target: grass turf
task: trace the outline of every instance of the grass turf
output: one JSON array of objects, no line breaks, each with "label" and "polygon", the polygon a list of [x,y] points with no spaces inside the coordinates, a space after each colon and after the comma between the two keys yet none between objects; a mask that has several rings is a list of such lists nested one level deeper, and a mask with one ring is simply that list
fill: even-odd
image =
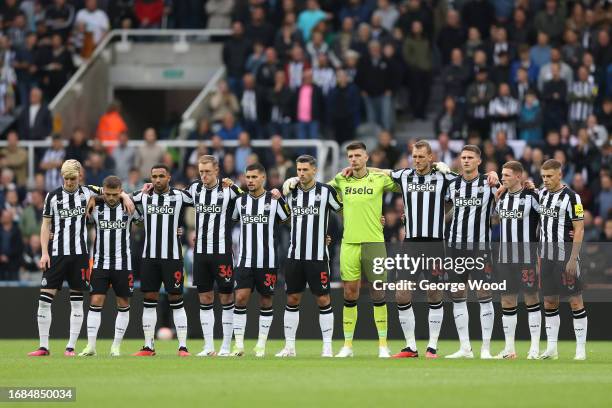
[{"label": "grass turf", "polygon": [[[385,360],[377,358],[377,341],[354,341],[355,358],[346,359],[323,359],[319,357],[321,345],[319,341],[297,341],[298,358],[277,359],[273,355],[282,348],[282,341],[269,341],[266,359],[256,359],[251,351],[255,341],[246,341],[247,356],[240,358],[177,358],[175,341],[156,341],[157,356],[152,358],[134,357],[130,355],[141,347],[141,340],[125,340],[122,346],[123,357],[109,358],[110,340],[98,340],[98,357],[63,357],[64,340],[52,340],[50,357],[34,358],[25,356],[38,345],[35,340],[0,340],[0,386],[71,386],[77,389],[77,403],[55,403],[51,406],[117,407],[228,406],[254,407],[299,406],[418,406],[422,404],[430,407],[449,406],[493,407],[564,406],[612,407],[612,342],[591,342],[587,344],[587,361],[573,361],[574,342],[560,342],[558,361],[530,361],[525,359],[529,342],[516,342],[519,359],[511,361],[456,360],[396,359]],[[456,351],[458,341],[441,341],[439,347],[441,356]],[[189,344],[194,354],[200,351],[201,342],[192,338]],[[392,351],[400,350],[402,343],[398,341],[390,341]],[[492,352],[497,353],[503,346],[503,342],[493,342]],[[45,405],[38,403],[18,403],[19,407]],[[333,351],[339,351],[342,342],[336,340]],[[77,352],[84,347],[85,341],[79,340]],[[479,351],[479,342],[473,342],[474,351]],[[420,341],[419,348],[424,352],[426,344]]]}]

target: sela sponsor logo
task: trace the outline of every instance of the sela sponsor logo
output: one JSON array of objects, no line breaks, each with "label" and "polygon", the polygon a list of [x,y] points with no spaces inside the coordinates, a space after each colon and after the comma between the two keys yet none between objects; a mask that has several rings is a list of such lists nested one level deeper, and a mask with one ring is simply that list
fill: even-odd
[{"label": "sela sponsor logo", "polygon": [[540,207],[540,211],[541,215],[549,217],[558,218],[559,213],[558,209],[554,208]]},{"label": "sela sponsor logo", "polygon": [[269,221],[269,216],[264,214],[259,214],[255,215],[242,215],[242,223],[245,224],[266,223],[270,222]]},{"label": "sela sponsor logo", "polygon": [[127,226],[127,222],[120,220],[111,221],[109,220],[101,220],[100,219],[99,224],[100,229],[108,230],[121,229],[125,229]]},{"label": "sela sponsor logo", "polygon": [[455,197],[454,205],[460,207],[471,207],[482,206],[482,198],[476,197],[468,197],[470,198],[462,197],[457,197],[456,199]]},{"label": "sela sponsor logo", "polygon": [[408,183],[407,186],[407,192],[435,192],[436,187],[435,184],[427,183],[420,184],[418,183]]},{"label": "sela sponsor logo", "polygon": [[293,216],[300,216],[315,215],[319,215],[319,207],[311,206],[307,206],[309,207],[293,207],[291,210]]},{"label": "sela sponsor logo", "polygon": [[344,194],[347,195],[365,195],[363,194],[369,195],[373,195],[374,193],[374,189],[370,187],[353,187],[347,186],[346,188],[345,186]]},{"label": "sela sponsor logo", "polygon": [[61,209],[58,211],[60,218],[64,219],[66,218],[70,218],[84,215],[86,211],[86,207],[74,207],[76,208],[66,209]]},{"label": "sela sponsor logo", "polygon": [[208,214],[219,214],[222,212],[222,208],[220,205],[212,204],[213,205],[198,204],[196,207],[196,211],[197,213]]},{"label": "sela sponsor logo", "polygon": [[164,214],[173,215],[175,210],[173,206],[159,206],[151,204],[147,205],[147,214]]},{"label": "sela sponsor logo", "polygon": [[499,214],[501,218],[518,219],[522,219],[523,217],[523,211],[512,209],[514,210],[509,210],[503,209],[501,210],[500,210]]}]

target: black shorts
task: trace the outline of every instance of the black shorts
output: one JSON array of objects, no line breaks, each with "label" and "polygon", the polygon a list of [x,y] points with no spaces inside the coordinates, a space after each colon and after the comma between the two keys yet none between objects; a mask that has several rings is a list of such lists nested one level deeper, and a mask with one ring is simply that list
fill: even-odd
[{"label": "black shorts", "polygon": [[170,294],[183,294],[183,260],[161,259],[155,259],[143,258],[141,266],[141,292],[159,292],[162,282],[166,292]]},{"label": "black shorts", "polygon": [[460,249],[449,247],[447,250],[447,256],[453,259],[454,269],[446,271],[447,281],[453,283],[468,283],[468,281],[481,281],[485,283],[494,283],[493,265],[492,262],[493,258],[490,250],[482,249],[466,250],[468,249]]},{"label": "black shorts", "polygon": [[195,254],[193,266],[193,283],[198,289],[198,293],[205,293],[213,290],[216,281],[218,293],[229,294],[233,293],[234,285],[233,260],[231,255]]},{"label": "black shorts", "polygon": [[505,281],[506,283],[505,294],[517,294],[522,291],[524,293],[534,293],[538,291],[539,285],[538,275],[536,266],[532,264],[501,263],[497,263],[495,267],[496,273],[495,273],[497,281],[501,283]]},{"label": "black shorts", "polygon": [[50,267],[43,272],[41,283],[41,288],[46,289],[54,289],[61,290],[64,280],[68,281],[69,289],[77,291],[83,291],[88,290],[89,268],[89,257],[86,253],[81,255],[68,255],[52,256],[50,259]]},{"label": "black shorts", "polygon": [[285,264],[286,294],[302,293],[305,289],[307,282],[312,294],[319,296],[330,294],[330,280],[329,265],[328,261],[297,260],[291,259],[286,259]]},{"label": "black shorts", "polygon": [[133,283],[134,277],[133,272],[129,270],[103,269],[93,269],[90,279],[91,294],[106,294],[109,288],[112,287],[116,296],[124,298],[131,297],[133,292]]},{"label": "black shorts", "polygon": [[396,271],[396,281],[402,280],[417,281],[421,278],[433,283],[443,282],[444,278],[444,269],[443,269],[445,253],[445,247],[443,239],[433,238],[406,238],[402,244],[402,253],[417,260],[422,259],[417,270],[400,270]]},{"label": "black shorts", "polygon": [[271,296],[274,294],[275,285],[277,280],[277,268],[256,268],[238,267],[236,270],[236,282],[235,289],[251,289],[251,291],[255,288],[260,295]]},{"label": "black shorts", "polygon": [[583,278],[580,273],[580,261],[577,261],[577,269],[576,276],[572,277],[568,276],[565,270],[567,262],[565,261],[541,259],[540,264],[541,287],[543,296],[571,296],[581,294],[583,287]]}]

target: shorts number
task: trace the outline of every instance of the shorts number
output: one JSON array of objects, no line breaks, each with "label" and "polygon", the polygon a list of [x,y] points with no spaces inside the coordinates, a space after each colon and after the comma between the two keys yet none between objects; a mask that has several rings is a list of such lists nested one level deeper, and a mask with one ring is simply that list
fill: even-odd
[{"label": "shorts number", "polygon": [[535,270],[533,269],[524,269],[520,272],[522,272],[522,282],[525,283],[533,284],[535,281]]},{"label": "shorts number", "polygon": [[131,272],[128,276],[128,284],[129,288],[132,288],[133,286],[133,275]]},{"label": "shorts number", "polygon": [[219,276],[223,278],[231,278],[233,274],[232,266],[230,265],[219,265]]},{"label": "shorts number", "polygon": [[265,276],[265,278],[264,285],[268,287],[274,287],[275,283],[276,283],[277,277],[275,274],[266,273]]},{"label": "shorts number", "polygon": [[564,271],[561,275],[562,281],[562,285],[565,286],[572,286],[576,284],[576,279],[575,275],[573,276],[568,275],[567,272]]},{"label": "shorts number", "polygon": [[174,274],[174,278],[177,284],[181,282],[182,280],[182,272],[180,271],[176,271]]},{"label": "shorts number", "polygon": [[320,280],[322,285],[326,285],[328,283],[329,279],[326,271],[324,271],[320,273]]}]

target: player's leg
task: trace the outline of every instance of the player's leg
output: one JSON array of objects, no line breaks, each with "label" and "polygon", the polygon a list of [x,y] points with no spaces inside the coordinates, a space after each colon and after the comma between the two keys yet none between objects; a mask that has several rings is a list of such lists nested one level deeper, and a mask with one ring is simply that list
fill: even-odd
[{"label": "player's leg", "polygon": [[501,359],[516,359],[515,344],[515,336],[517,321],[517,294],[511,291],[508,293],[502,294],[501,300],[502,306],[502,324],[505,340],[505,344],[504,349],[495,357]]},{"label": "player's leg", "polygon": [[39,335],[39,348],[32,352],[28,353],[29,356],[45,356],[49,355],[49,334],[52,318],[51,306],[54,298],[57,292],[57,289],[40,289],[37,313],[37,319]]},{"label": "player's leg", "polygon": [[586,345],[587,333],[588,319],[583,300],[582,295],[579,294],[574,296],[570,296],[569,301],[572,310],[573,320],[573,324],[576,340],[576,351],[574,359],[577,360],[586,360]]},{"label": "player's leg", "polygon": [[101,314],[106,296],[105,294],[92,292],[90,299],[90,303],[88,312],[86,325],[87,329],[87,337],[88,341],[84,350],[78,356],[96,356],[96,346],[97,336],[101,322]]},{"label": "player's leg", "polygon": [[527,359],[537,359],[539,356],[539,346],[541,331],[541,313],[540,300],[538,292],[538,283],[539,285],[538,273],[536,269],[533,265],[525,265],[521,278],[523,295],[525,304],[528,314],[528,320],[531,342],[528,354]]},{"label": "player's leg", "polygon": [[72,255],[67,265],[67,278],[70,290],[70,300],[71,308],[69,340],[66,346],[65,355],[74,357],[77,340],[81,331],[84,318],[83,301],[84,298],[83,293],[87,288],[87,282],[89,270],[89,259],[88,255]]},{"label": "player's leg", "polygon": [[247,310],[246,306],[250,298],[252,291],[251,287],[240,288],[241,284],[246,285],[245,281],[248,277],[249,271],[238,269],[237,286],[235,293],[235,306],[233,318],[233,330],[235,341],[235,350],[231,353],[235,356],[242,356],[244,353],[244,338],[247,319]]},{"label": "player's leg", "polygon": [[373,303],[373,313],[376,327],[379,339],[379,358],[390,358],[391,354],[387,344],[388,320],[388,315],[385,297],[385,290],[377,290],[374,286],[374,281],[386,282],[387,276],[387,271],[385,270],[380,274],[373,274],[374,258],[385,259],[387,256],[386,248],[384,243],[373,243],[369,244],[361,244],[362,252],[361,270],[365,273],[369,283],[369,287],[370,297]]},{"label": "player's leg", "polygon": [[[443,301],[443,292],[439,290],[428,290],[427,295],[429,310],[428,316],[429,334],[429,339],[426,352],[426,358],[437,358],[438,339],[440,334],[444,315]],[[442,280],[442,273],[440,276],[440,283]]]},{"label": "player's leg", "polygon": [[159,290],[162,282],[161,267],[155,260],[149,259],[143,259],[141,266],[141,290],[143,294],[142,326],[144,335],[144,345],[142,349],[133,355],[140,356],[155,356],[154,342],[154,338],[157,319],[157,308],[159,297]]},{"label": "player's leg", "polygon": [[398,353],[392,356],[395,358],[411,358],[418,357],[415,334],[415,317],[411,301],[412,301],[412,293],[408,290],[397,290],[395,295],[398,311],[398,317],[407,346]]},{"label": "player's leg", "polygon": [[[451,291],[450,295],[453,302],[453,316],[460,343],[460,348],[457,352],[445,356],[445,358],[473,358],[473,354],[470,341],[469,332],[469,317],[467,303],[467,289],[463,289],[458,288],[456,291]],[[462,284],[467,288],[467,284],[469,276],[468,272],[458,273],[454,270],[448,270],[448,279],[450,284]],[[449,248],[449,255],[455,259],[466,255],[455,248]]]},{"label": "player's leg", "polygon": [[231,255],[221,257],[217,267],[218,272],[216,276],[217,290],[219,295],[219,299],[222,305],[222,316],[223,340],[218,356],[230,356],[233,328],[234,302],[234,285],[235,281],[232,256]]},{"label": "player's leg", "polygon": [[200,254],[196,254],[194,258],[193,269],[193,282],[198,291],[199,305],[199,316],[204,340],[203,351],[197,354],[197,356],[215,356],[214,339],[214,327],[215,323],[214,308],[214,277],[215,271],[212,270],[214,263]]},{"label": "player's leg", "polygon": [[130,305],[129,300],[133,293],[133,275],[132,271],[126,270],[113,270],[111,273],[111,278],[112,286],[116,296],[117,310],[117,314],[115,322],[114,338],[111,347],[110,356],[120,356],[120,346],[128,326],[129,322],[129,315]]},{"label": "player's leg", "polygon": [[254,349],[256,357],[264,357],[266,344],[269,332],[273,319],[273,298],[275,286],[277,278],[277,269],[273,268],[257,268],[255,271],[255,286],[260,296],[259,303],[260,307],[258,340]]},{"label": "player's leg", "polygon": [[165,260],[161,262],[162,271],[162,275],[165,289],[168,294],[169,305],[172,311],[173,319],[177,335],[178,343],[178,356],[189,356],[186,342],[188,329],[187,322],[187,318],[184,306],[183,293],[183,262],[179,260]]},{"label": "player's leg", "polygon": [[308,284],[312,293],[316,298],[317,304],[319,308],[319,322],[322,335],[323,344],[321,357],[333,357],[332,342],[334,323],[334,317],[330,295],[330,274],[329,263],[326,261],[311,261],[307,263],[308,267],[306,274]]},{"label": "player's leg", "polygon": [[342,242],[340,253],[340,263],[341,277],[343,284],[344,305],[343,310],[343,321],[344,345],[336,357],[348,357],[353,355],[352,346],[353,337],[358,315],[357,300],[358,302],[361,276],[361,246],[358,244],[350,244]]},{"label": "player's leg", "polygon": [[557,348],[558,334],[560,326],[559,307],[560,282],[561,276],[558,263],[550,260],[542,259],[541,264],[542,290],[544,298],[545,320],[545,328],[547,339],[547,346],[545,351],[540,355],[539,359],[557,359],[558,355]]},{"label": "player's leg", "polygon": [[299,310],[302,294],[306,286],[306,269],[305,265],[308,261],[296,261],[292,259],[287,259],[284,266],[285,270],[287,300],[283,318],[283,322],[285,341],[285,345],[283,349],[275,355],[278,357],[293,357],[296,355],[295,344],[297,329],[299,325]]}]

